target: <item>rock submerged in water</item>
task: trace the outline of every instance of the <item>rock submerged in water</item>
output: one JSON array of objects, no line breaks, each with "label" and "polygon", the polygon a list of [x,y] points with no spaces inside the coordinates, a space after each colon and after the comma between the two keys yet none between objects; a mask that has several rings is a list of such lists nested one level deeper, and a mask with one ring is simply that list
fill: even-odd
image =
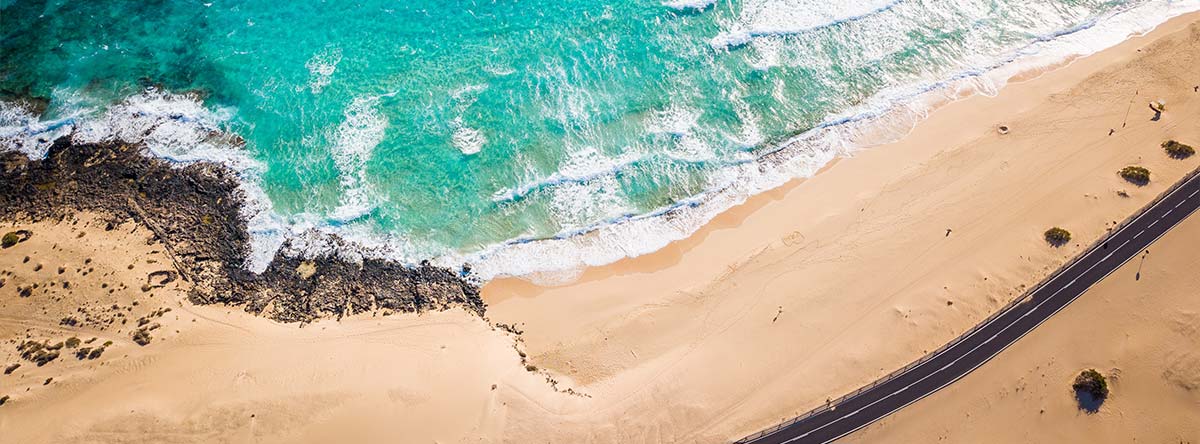
[{"label": "rock submerged in water", "polygon": [[[370,259],[354,264],[338,257],[290,258],[278,252],[265,271],[257,275],[242,267],[251,252],[246,222],[239,217],[243,201],[234,172],[213,163],[196,163],[178,168],[160,159],[144,156],[142,147],[121,143],[73,144],[65,137],[54,142],[43,160],[31,160],[17,152],[0,153],[0,205],[10,210],[4,219],[38,221],[86,210],[109,217],[109,227],[131,219],[148,227],[163,244],[181,280],[192,283],[189,298],[193,303],[242,305],[247,311],[285,322],[307,322],[322,317],[338,317],[378,309],[404,311],[443,310],[457,305],[482,316],[485,309],[477,287],[453,271],[424,263],[414,268],[393,261]],[[147,284],[146,292],[167,279],[157,279]]]}]

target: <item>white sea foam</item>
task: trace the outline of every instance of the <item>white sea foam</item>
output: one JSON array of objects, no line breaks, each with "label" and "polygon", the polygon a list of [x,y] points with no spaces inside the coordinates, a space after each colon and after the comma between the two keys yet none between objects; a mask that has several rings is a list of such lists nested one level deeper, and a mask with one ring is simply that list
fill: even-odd
[{"label": "white sea foam", "polygon": [[697,125],[702,112],[682,106],[675,105],[652,113],[645,124],[647,132],[654,134],[668,134],[677,137],[684,137],[690,134]]},{"label": "white sea foam", "polygon": [[480,152],[487,140],[482,133],[478,130],[465,126],[462,121],[461,117],[454,119],[451,124],[453,131],[451,138],[451,143],[465,155],[472,155]]},{"label": "white sea foam", "polygon": [[41,158],[45,156],[47,151],[55,139],[69,134],[73,127],[74,116],[66,117],[43,122],[30,110],[16,103],[0,102],[0,147],[6,147],[23,153],[32,158]]},{"label": "white sea foam", "polygon": [[482,132],[465,124],[462,115],[468,109],[478,101],[478,96],[489,88],[486,84],[472,84],[453,90],[450,95],[455,104],[455,110],[459,115],[450,121],[451,137],[451,144],[465,155],[472,155],[481,151],[487,140]]},{"label": "white sea foam", "polygon": [[305,65],[310,74],[308,84],[309,88],[313,94],[320,94],[324,88],[330,84],[334,73],[343,56],[340,48],[332,47],[327,47],[316,53],[307,61]]},{"label": "white sea foam", "polygon": [[370,191],[367,177],[366,164],[371,159],[374,149],[383,141],[388,123],[386,118],[377,109],[378,97],[361,97],[354,99],[344,112],[344,120],[339,124],[332,138],[333,145],[331,150],[335,164],[340,172],[342,191],[342,197],[337,208],[332,211],[330,218],[339,222],[348,222],[362,217],[370,213],[375,207],[374,193]]},{"label": "white sea foam", "polygon": [[614,156],[604,154],[590,145],[582,148],[569,150],[568,159],[551,175],[542,177],[529,177],[518,187],[501,189],[492,195],[493,202],[502,202],[513,201],[540,189],[548,188],[567,183],[580,183],[589,181],[621,171],[637,162],[645,159],[645,154],[635,150],[630,150]]},{"label": "white sea foam", "polygon": [[900,2],[897,0],[865,0],[836,2],[824,0],[748,0],[743,6],[741,13],[736,22],[729,24],[728,28],[710,40],[710,45],[716,49],[724,49],[745,45],[757,37],[795,34],[836,24],[859,19],[885,11]]},{"label": "white sea foam", "polygon": [[733,136],[726,136],[731,140],[735,141],[738,145],[744,148],[749,148],[762,145],[766,140],[759,126],[760,119],[738,93],[734,92],[730,92],[727,99],[733,104],[740,122],[742,122],[741,130],[740,134]]},{"label": "white sea foam", "polygon": [[703,10],[715,4],[718,0],[671,0],[663,2],[663,6],[677,10]]},{"label": "white sea foam", "polygon": [[620,186],[612,175],[584,182],[570,182],[554,187],[551,211],[554,220],[564,231],[584,229],[599,220],[607,220],[630,213],[633,209],[628,205],[628,201],[621,195]]}]

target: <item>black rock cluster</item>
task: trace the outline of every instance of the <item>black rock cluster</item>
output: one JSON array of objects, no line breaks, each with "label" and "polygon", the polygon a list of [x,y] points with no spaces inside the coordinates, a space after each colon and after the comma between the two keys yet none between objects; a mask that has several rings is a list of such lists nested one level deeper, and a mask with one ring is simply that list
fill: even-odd
[{"label": "black rock cluster", "polygon": [[0,219],[34,221],[65,217],[80,210],[107,216],[110,225],[131,219],[149,228],[166,249],[181,280],[192,282],[189,299],[196,304],[219,303],[244,306],[245,310],[283,322],[310,321],[320,317],[335,317],[379,309],[411,312],[460,306],[481,315],[485,309],[477,286],[465,280],[459,272],[426,264],[414,267],[386,260],[348,261],[339,257],[293,258],[279,252],[263,273],[252,273],[244,267],[250,248],[246,221],[239,216],[244,201],[234,172],[213,163],[196,163],[181,167],[144,154],[142,146],[119,143],[75,144],[65,137],[54,142],[45,159],[33,161],[21,153],[0,151]]}]

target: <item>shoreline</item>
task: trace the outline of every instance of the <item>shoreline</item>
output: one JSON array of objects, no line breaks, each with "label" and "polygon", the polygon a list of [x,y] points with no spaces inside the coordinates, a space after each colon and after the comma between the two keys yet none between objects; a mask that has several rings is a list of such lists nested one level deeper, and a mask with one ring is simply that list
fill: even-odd
[{"label": "shoreline", "polygon": [[[407,250],[402,239],[379,233],[361,233],[328,220],[314,222],[305,212],[292,221],[273,213],[270,200],[258,184],[244,177],[242,182],[252,239],[251,271],[261,272],[286,241],[290,247],[288,255],[321,257],[334,247],[349,250],[351,255],[399,262],[415,266],[427,261],[436,266],[456,270],[465,265],[475,270],[474,283],[515,276],[563,281],[584,269],[643,255],[691,236],[715,217],[757,195],[824,169],[831,160],[855,155],[851,146],[869,149],[881,140],[894,140],[920,122],[930,111],[968,96],[993,94],[997,87],[1038,70],[1051,69],[1083,54],[1090,54],[1126,37],[1097,31],[1101,25],[1114,26],[1135,35],[1150,26],[1147,13],[1177,13],[1183,8],[1159,5],[1124,9],[1069,29],[1043,35],[1021,47],[1002,54],[988,66],[952,73],[945,79],[929,79],[883,89],[863,103],[829,116],[812,128],[763,145],[745,165],[736,162],[724,168],[739,179],[647,213],[625,215],[545,237],[509,239],[481,246],[478,250],[462,253]],[[204,93],[195,91],[170,93],[156,89],[140,96],[130,96],[105,111],[127,108],[113,115],[134,111],[140,121],[127,128],[87,128],[88,132],[120,134],[154,146],[156,137],[148,135],[160,126],[174,126],[176,117],[160,110],[179,106],[185,122],[196,123],[195,128],[172,128],[187,134],[179,139],[205,139],[194,147],[150,147],[154,155],[182,164],[208,161],[225,164],[239,173],[255,174],[256,162],[240,152],[224,152],[204,134],[220,133],[220,119],[195,99]],[[88,127],[88,122],[69,117],[53,122],[38,122],[25,128],[27,135],[33,126],[41,127],[40,135],[63,135],[66,129]],[[242,142],[238,135],[221,133],[235,145]],[[88,134],[84,141],[96,141],[105,134]],[[10,133],[15,143],[20,147],[22,134]],[[38,147],[23,147],[26,152],[37,153]]]},{"label": "shoreline", "polygon": [[251,253],[247,221],[240,216],[246,203],[233,171],[221,165],[203,162],[181,167],[144,154],[145,147],[120,143],[76,144],[62,137],[53,143],[44,159],[31,160],[21,152],[0,152],[0,206],[9,209],[2,221],[11,223],[53,220],[84,212],[101,214],[110,229],[131,220],[147,227],[164,247],[173,267],[162,271],[169,283],[177,278],[192,284],[188,299],[198,305],[221,303],[282,322],[309,322],[322,317],[338,317],[371,311],[416,312],[462,306],[482,317],[484,308],[476,287],[451,270],[425,265],[412,267],[385,260],[367,259],[358,264],[331,254],[310,258],[287,257],[281,249],[262,273],[252,273],[243,268]]},{"label": "shoreline", "polygon": [[[606,275],[621,274],[620,269],[644,269],[636,265],[624,267],[629,262],[635,262],[640,258],[661,253],[668,256],[678,256],[699,244],[712,232],[739,226],[746,219],[759,209],[781,199],[797,187],[834,168],[839,162],[853,159],[870,151],[901,143],[915,127],[897,140],[867,145],[847,156],[836,156],[809,177],[797,177],[769,190],[749,196],[743,202],[718,213],[695,231],[681,239],[668,242],[666,246],[647,254],[622,258],[615,262],[596,266],[585,266],[581,269],[561,270],[545,272],[550,275],[586,275],[593,270],[615,269],[593,279],[601,279]],[[1047,65],[1022,70],[1009,79],[1006,87],[1036,80],[1044,75],[1068,68],[1074,64],[1097,54],[1075,56]],[[484,289],[494,280],[509,283],[516,281],[528,281],[533,287],[552,287],[577,284],[581,276],[572,281],[538,284],[546,281],[538,276],[540,272],[525,275],[503,276],[484,282]],[[1200,12],[1190,12],[1170,19],[1157,25],[1153,30],[1143,34],[1131,34],[1126,41],[1145,37],[1173,24],[1194,20],[1200,16]],[[945,97],[933,106],[929,114],[933,115],[945,107],[978,97],[987,98],[993,97],[974,92],[961,97]],[[1115,48],[1110,46],[1100,52],[1108,52]],[[920,125],[928,118],[919,121],[914,125]],[[663,251],[668,249],[678,250],[674,252]],[[650,265],[649,269],[661,268]]]},{"label": "shoreline", "polygon": [[[559,264],[563,260],[576,264],[570,268],[555,264],[548,269],[526,266],[520,274],[509,271],[488,274],[484,280],[519,278],[549,285],[565,284],[583,271],[654,253],[693,236],[716,218],[760,195],[824,171],[830,163],[876,146],[895,143],[940,107],[978,95],[991,96],[1010,83],[1018,83],[1068,65],[1079,59],[1107,50],[1124,41],[1150,33],[1170,20],[1198,12],[1192,11],[1176,15],[1145,30],[1129,30],[1127,35],[1083,52],[1060,54],[1022,53],[1030,48],[1043,44],[1060,44],[1073,39],[1075,46],[1087,45],[1077,38],[1105,23],[1097,22],[1082,25],[1033,42],[981,71],[974,69],[963,71],[941,80],[902,85],[876,93],[868,102],[903,91],[903,101],[882,100],[890,105],[880,112],[875,105],[851,108],[829,116],[816,126],[766,144],[755,152],[755,159],[749,162],[769,171],[744,176],[727,188],[706,190],[679,203],[650,212],[598,223],[588,227],[552,237],[533,239],[512,239],[488,246],[478,252],[439,257],[433,260],[443,266],[451,266],[464,261],[480,269],[491,269],[491,257],[500,256],[499,263],[526,262],[547,255],[560,257],[551,261]],[[819,166],[797,163],[809,156],[830,158]],[[673,218],[703,220],[696,225],[690,220],[685,228],[665,221]],[[1106,19],[1130,19],[1128,9]],[[836,134],[837,144],[823,142],[831,134]],[[657,232],[658,236],[638,237],[643,232]],[[1113,35],[1100,35],[1101,40],[1111,40]]]},{"label": "shoreline", "polygon": [[[541,286],[518,278],[497,279],[482,287],[491,318],[521,326],[532,362],[577,386],[610,392],[622,401],[608,407],[619,410],[650,401],[646,397],[683,396],[682,386],[702,393],[671,401],[671,406],[699,402],[744,408],[705,414],[710,424],[680,436],[699,440],[735,438],[768,427],[868,382],[941,345],[1003,305],[1146,201],[1195,165],[1195,159],[1168,163],[1157,145],[1169,137],[1197,138],[1200,128],[1186,119],[1198,108],[1192,88],[1200,79],[1164,78],[1165,68],[1131,68],[1156,41],[1186,35],[1200,16],[1194,13],[1172,19],[1145,36],[1134,36],[1115,47],[1012,82],[995,97],[973,96],[941,106],[901,141],[861,151],[817,175],[755,197],[717,217],[694,235],[657,252],[586,270],[570,284]],[[712,378],[778,384],[773,393],[735,387],[686,375],[681,368],[704,363]],[[1078,239],[1059,251],[1039,248],[1041,229],[1058,224],[1068,226]],[[1122,183],[1114,172],[1127,163],[1148,165],[1159,179],[1142,188]],[[1169,122],[1149,122],[1140,102],[1164,96],[1176,109]],[[1137,105],[1127,127],[1108,137],[1109,124],[1118,128],[1129,101]],[[799,310],[797,324],[769,333]],[[753,369],[727,361],[756,362],[766,368]],[[995,133],[1000,123],[1013,127],[1008,136]],[[1177,72],[1185,62],[1167,62],[1157,57]],[[558,406],[563,415],[584,407]],[[866,329],[856,334],[841,322]],[[756,325],[746,317],[762,319],[769,325]],[[979,296],[956,295],[959,288]],[[659,383],[669,387],[633,389]],[[864,276],[853,269],[873,270]]]}]

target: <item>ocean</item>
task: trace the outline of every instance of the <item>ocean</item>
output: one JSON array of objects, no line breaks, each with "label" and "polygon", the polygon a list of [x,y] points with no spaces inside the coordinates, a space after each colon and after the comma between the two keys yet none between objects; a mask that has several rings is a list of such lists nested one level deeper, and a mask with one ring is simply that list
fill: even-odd
[{"label": "ocean", "polygon": [[901,136],[938,104],[971,94],[995,94],[1014,74],[1106,48],[1177,15],[1200,9],[1200,0],[857,0],[689,0],[606,2],[593,0],[125,1],[0,1],[0,147],[41,157],[54,139],[67,135],[80,142],[110,140],[144,143],[149,154],[181,163],[221,161],[239,173],[255,249],[247,268],[261,270],[280,247],[290,254],[335,254],[347,257],[386,257],[413,264],[425,260],[454,268],[469,263],[473,279],[573,270],[647,253],[692,233],[717,213],[794,178],[810,176],[832,160]]}]

